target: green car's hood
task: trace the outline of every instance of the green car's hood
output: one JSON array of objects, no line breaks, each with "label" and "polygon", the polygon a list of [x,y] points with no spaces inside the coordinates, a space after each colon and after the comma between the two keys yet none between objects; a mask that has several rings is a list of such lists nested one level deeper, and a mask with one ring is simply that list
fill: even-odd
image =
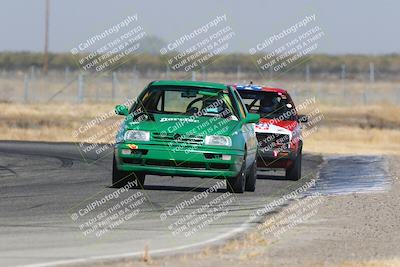
[{"label": "green car's hood", "polygon": [[131,129],[144,130],[153,132],[157,132],[202,135],[223,135],[230,136],[241,126],[238,120],[231,120],[214,117],[209,117],[203,116],[199,117],[178,115],[160,114],[154,114],[154,120],[140,121],[141,122],[134,121],[128,116],[125,122],[126,126],[126,129]]}]

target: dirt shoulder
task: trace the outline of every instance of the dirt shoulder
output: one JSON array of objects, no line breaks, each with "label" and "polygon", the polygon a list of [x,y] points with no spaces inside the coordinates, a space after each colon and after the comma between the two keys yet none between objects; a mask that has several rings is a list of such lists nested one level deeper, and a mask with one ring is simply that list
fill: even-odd
[{"label": "dirt shoulder", "polygon": [[355,194],[325,197],[325,201],[318,208],[317,214],[306,221],[283,234],[280,240],[275,243],[265,247],[262,254],[254,259],[263,259],[270,266],[319,266],[323,265],[366,266],[379,262],[384,263],[394,263],[393,259],[400,258],[400,250],[398,246],[400,242],[400,227],[398,223],[400,219],[400,187],[399,172],[395,170],[400,164],[400,158],[390,160],[393,184],[389,192],[368,194]]},{"label": "dirt shoulder", "polygon": [[[107,263],[103,266],[188,266],[195,267],[218,266],[222,267],[229,266],[354,266],[400,266],[400,250],[398,245],[400,241],[400,227],[398,223],[400,219],[400,169],[400,157],[389,159],[393,183],[390,189],[384,192],[342,195],[336,196],[324,196],[318,205],[312,205],[312,215],[290,228],[290,222],[285,227],[286,231],[281,231],[278,236],[263,233],[258,229],[241,238],[227,242],[224,246],[216,247],[209,247],[198,253],[151,259],[151,254],[148,261],[130,261]],[[282,214],[299,204],[295,201],[277,214]],[[259,229],[265,230],[265,226]]]}]

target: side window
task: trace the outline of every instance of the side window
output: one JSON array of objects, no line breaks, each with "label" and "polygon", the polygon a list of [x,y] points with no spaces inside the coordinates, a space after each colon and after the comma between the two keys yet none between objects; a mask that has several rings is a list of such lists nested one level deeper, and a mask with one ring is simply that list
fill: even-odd
[{"label": "side window", "polygon": [[244,105],[237,91],[235,90],[233,90],[236,98],[238,102],[239,111],[242,117],[245,118],[247,113],[246,107]]}]

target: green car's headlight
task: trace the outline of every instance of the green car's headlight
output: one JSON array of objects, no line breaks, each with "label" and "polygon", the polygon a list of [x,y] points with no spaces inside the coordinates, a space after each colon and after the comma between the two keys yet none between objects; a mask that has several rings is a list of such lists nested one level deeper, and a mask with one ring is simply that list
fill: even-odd
[{"label": "green car's headlight", "polygon": [[228,146],[228,147],[232,146],[232,141],[230,137],[217,135],[208,135],[210,136],[206,136],[205,141],[205,145],[222,146]]},{"label": "green car's headlight", "polygon": [[126,141],[149,141],[150,139],[150,132],[146,131],[136,130],[129,130],[125,132],[124,139]]}]

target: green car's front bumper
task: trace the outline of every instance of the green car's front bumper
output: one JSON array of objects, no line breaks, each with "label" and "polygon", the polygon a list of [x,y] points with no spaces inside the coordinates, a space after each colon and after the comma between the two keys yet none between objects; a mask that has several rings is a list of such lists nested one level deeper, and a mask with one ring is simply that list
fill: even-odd
[{"label": "green car's front bumper", "polygon": [[120,143],[115,145],[115,156],[118,169],[124,171],[142,172],[147,174],[168,175],[219,178],[223,178],[236,176],[239,172],[242,166],[243,162],[244,151],[225,148],[203,148],[199,147],[193,150],[175,149],[167,145],[143,144],[138,144]]}]

